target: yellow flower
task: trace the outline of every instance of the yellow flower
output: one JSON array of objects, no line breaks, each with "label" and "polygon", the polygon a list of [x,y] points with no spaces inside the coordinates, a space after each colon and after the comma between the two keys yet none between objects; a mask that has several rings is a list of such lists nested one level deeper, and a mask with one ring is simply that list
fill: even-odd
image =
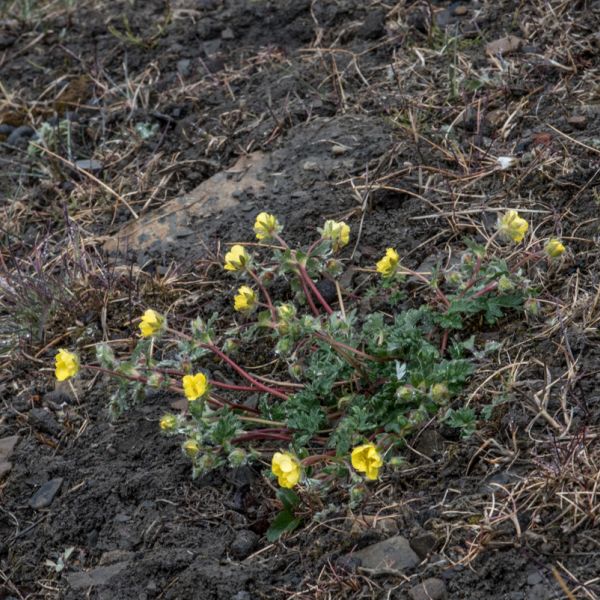
[{"label": "yellow flower", "polygon": [[299,481],[301,476],[302,470],[300,463],[296,457],[292,454],[287,452],[282,453],[277,452],[273,455],[272,462],[272,472],[278,479],[279,485],[284,488],[293,488]]},{"label": "yellow flower", "polygon": [[376,268],[377,272],[381,274],[385,278],[391,277],[395,272],[397,268],[399,261],[399,256],[397,252],[392,248],[388,248],[384,257],[379,260],[376,264]]},{"label": "yellow flower", "polygon": [[254,226],[254,231],[258,240],[268,240],[281,231],[281,226],[275,216],[266,212],[261,212],[257,217]]},{"label": "yellow flower", "polygon": [[521,242],[525,236],[529,226],[527,221],[520,216],[516,210],[509,210],[498,219],[498,229],[502,235],[516,243]]},{"label": "yellow flower", "polygon": [[333,251],[337,251],[349,243],[350,235],[350,227],[344,222],[339,222],[332,220],[327,220],[324,225],[322,233],[322,238],[325,240],[331,240],[332,242]]},{"label": "yellow flower", "polygon": [[566,249],[560,240],[555,238],[551,238],[547,243],[544,248],[546,253],[552,258],[556,258],[560,256],[564,253]]},{"label": "yellow flower", "polygon": [[184,442],[183,447],[185,454],[189,457],[193,459],[198,454],[199,450],[199,445],[197,441],[193,439],[189,439]]},{"label": "yellow flower", "polygon": [[64,381],[73,377],[78,373],[80,366],[79,359],[76,354],[70,352],[64,349],[59,349],[55,357],[55,376],[58,381]]},{"label": "yellow flower", "polygon": [[159,424],[160,429],[167,432],[172,431],[176,428],[177,424],[177,417],[172,414],[166,414],[161,417]]},{"label": "yellow flower", "polygon": [[258,300],[257,296],[253,289],[248,286],[244,285],[239,288],[237,293],[234,298],[234,307],[236,311],[243,312],[248,312],[252,310],[256,305]]},{"label": "yellow flower", "polygon": [[142,317],[139,327],[141,332],[141,337],[146,338],[160,333],[166,324],[164,316],[152,309],[147,309]]},{"label": "yellow flower", "polygon": [[194,401],[206,394],[208,387],[208,381],[206,376],[202,373],[197,373],[193,375],[185,375],[182,380],[185,397],[190,401]]},{"label": "yellow flower", "polygon": [[234,245],[225,256],[225,260],[224,269],[230,271],[234,271],[234,272],[243,270],[251,258],[242,245]]},{"label": "yellow flower", "polygon": [[377,480],[379,471],[383,464],[383,460],[375,445],[371,443],[367,443],[354,448],[351,455],[352,466],[359,472],[364,472],[368,480]]}]

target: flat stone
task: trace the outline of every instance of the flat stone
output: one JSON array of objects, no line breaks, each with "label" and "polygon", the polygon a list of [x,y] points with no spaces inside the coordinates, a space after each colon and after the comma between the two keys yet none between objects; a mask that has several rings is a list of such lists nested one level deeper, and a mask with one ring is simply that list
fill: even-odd
[{"label": "flat stone", "polygon": [[29,501],[29,506],[37,510],[48,507],[53,501],[63,482],[63,478],[54,478],[43,484],[33,495]]},{"label": "flat stone", "polygon": [[402,571],[414,568],[420,561],[420,559],[410,546],[408,540],[402,536],[395,536],[384,541],[374,544],[354,553],[352,556],[359,559],[363,568],[375,571]]},{"label": "flat stone", "polygon": [[68,574],[66,578],[70,586],[75,590],[81,590],[93,587],[106,585],[111,579],[129,565],[129,561],[124,561],[110,565],[99,567],[90,571]]},{"label": "flat stone", "polygon": [[75,166],[80,169],[93,173],[97,173],[103,170],[103,163],[97,160],[93,159],[82,159],[75,162]]},{"label": "flat stone", "polygon": [[485,48],[487,53],[491,55],[507,55],[520,49],[524,43],[523,39],[513,35],[509,35],[505,37],[498,39],[487,44]]},{"label": "flat stone", "polygon": [[542,583],[543,579],[543,578],[542,574],[538,571],[533,571],[528,575],[527,580],[527,584],[531,586],[537,585]]},{"label": "flat stone", "polygon": [[126,562],[132,559],[134,555],[134,553],[130,551],[120,550],[111,550],[103,553],[99,561],[99,566],[104,566],[109,565],[120,562]]},{"label": "flat stone", "polygon": [[581,130],[587,128],[587,117],[584,115],[575,115],[568,118],[567,121],[570,125],[577,129]]},{"label": "flat stone", "polygon": [[393,518],[383,518],[372,515],[351,515],[349,519],[351,523],[351,534],[360,534],[370,529],[374,529],[390,536],[395,535],[399,533],[397,521]]},{"label": "flat stone", "polygon": [[12,463],[8,461],[1,461],[0,464],[0,480],[12,470]]},{"label": "flat stone", "polygon": [[19,440],[18,434],[13,436],[7,437],[0,439],[0,461],[4,461],[10,459],[14,449]]},{"label": "flat stone", "polygon": [[443,600],[448,597],[445,584],[442,580],[435,578],[428,578],[420,584],[410,589],[408,593],[411,600]]},{"label": "flat stone", "polygon": [[435,548],[438,542],[438,541],[435,535],[429,532],[425,532],[413,538],[410,541],[411,548],[416,552],[418,556],[422,559],[426,558]]}]

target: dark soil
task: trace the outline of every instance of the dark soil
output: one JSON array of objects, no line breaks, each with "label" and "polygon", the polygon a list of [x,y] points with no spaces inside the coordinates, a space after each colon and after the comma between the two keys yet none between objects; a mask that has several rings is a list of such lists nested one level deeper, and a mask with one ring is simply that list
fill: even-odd
[{"label": "dark soil", "polygon": [[[278,507],[259,466],[212,473],[194,481],[178,440],[161,435],[156,420],[175,398],[154,395],[112,423],[107,416],[109,390],[101,379],[79,391],[79,401],[51,389],[52,346],[40,345],[3,364],[0,438],[18,434],[12,470],[0,485],[0,598],[53,598],[249,600],[261,598],[408,598],[408,591],[427,576],[444,579],[449,599],[530,600],[566,597],[561,581],[575,598],[600,598],[597,483],[600,417],[598,331],[598,191],[600,120],[598,93],[598,2],[435,2],[153,0],[145,2],[80,3],[71,11],[62,6],[21,20],[16,1],[0,22],[0,79],[9,96],[0,112],[0,162],[0,204],[4,217],[4,258],[20,254],[42,236],[64,227],[65,214],[94,240],[88,244],[99,251],[133,222],[131,209],[51,155],[43,161],[26,153],[29,134],[6,142],[16,126],[36,129],[69,111],[74,113],[72,149],[59,142],[55,152],[72,160],[95,159],[103,165],[96,175],[141,216],[142,230],[151,236],[153,215],[174,197],[184,196],[252,151],[266,155],[260,189],[239,190],[233,207],[208,209],[205,217],[169,222],[170,236],[144,247],[129,239],[127,252],[113,253],[110,261],[135,261],[147,273],[162,277],[173,264],[177,272],[216,280],[180,306],[182,318],[228,307],[231,284],[212,263],[224,243],[249,240],[255,215],[265,209],[278,215],[291,242],[306,243],[326,218],[344,218],[351,224],[353,240],[345,255],[350,265],[369,266],[392,244],[408,266],[434,265],[482,225],[492,227],[498,208],[513,207],[530,211],[541,236],[556,233],[567,239],[572,257],[550,275],[549,293],[564,303],[560,323],[504,322],[500,328],[480,332],[482,339],[513,340],[502,360],[537,359],[518,369],[521,384],[470,440],[457,439],[456,431],[431,424],[410,442],[405,465],[386,476],[354,514],[386,516],[386,526],[358,527],[343,492],[323,499],[323,516],[280,543],[270,545],[263,536]],[[404,576],[364,573],[345,555],[398,532],[423,551],[423,563]],[[568,435],[556,437],[527,407],[528,400],[553,380],[559,383],[548,392],[549,411],[559,419],[564,401],[573,420]],[[525,40],[515,54],[490,59],[484,45],[510,33]],[[35,510],[28,502],[41,485],[57,477],[64,480],[51,505]],[[468,391],[475,403],[490,405],[489,388],[476,388],[496,367],[491,367]],[[494,168],[496,156],[517,156],[520,166],[505,171]],[[86,339],[101,339],[100,317],[92,316]],[[49,564],[71,547],[73,551],[60,572]],[[155,127],[155,134],[144,140],[137,126]],[[47,331],[45,343],[63,332]]]}]

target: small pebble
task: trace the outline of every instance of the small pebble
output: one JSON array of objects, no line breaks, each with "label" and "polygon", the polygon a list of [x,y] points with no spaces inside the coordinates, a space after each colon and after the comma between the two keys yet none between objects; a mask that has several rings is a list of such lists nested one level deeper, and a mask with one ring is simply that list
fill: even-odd
[{"label": "small pebble", "polygon": [[29,506],[37,510],[48,507],[53,501],[63,482],[63,478],[56,478],[50,480],[42,485],[33,495],[29,501]]},{"label": "small pebble", "polygon": [[259,539],[259,535],[249,530],[242,530],[237,533],[236,537],[230,546],[230,550],[233,557],[239,560],[242,560],[248,556],[253,552],[257,545]]},{"label": "small pebble", "polygon": [[447,596],[446,587],[444,582],[440,579],[434,578],[429,578],[422,583],[410,589],[408,593],[411,600],[444,600]]}]

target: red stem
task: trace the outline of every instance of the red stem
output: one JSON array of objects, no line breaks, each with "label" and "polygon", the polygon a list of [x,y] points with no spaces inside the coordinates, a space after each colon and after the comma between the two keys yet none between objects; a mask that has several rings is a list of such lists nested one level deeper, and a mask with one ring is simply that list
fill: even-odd
[{"label": "red stem", "polygon": [[247,270],[249,274],[259,287],[265,299],[272,316],[273,320],[276,321],[277,319],[277,314],[272,302],[271,298],[263,283],[255,272],[249,269]]},{"label": "red stem", "polygon": [[236,372],[249,381],[257,388],[262,391],[286,401],[288,400],[288,396],[281,392],[263,384],[248,373],[234,361],[230,358],[217,347],[211,344],[207,344],[203,343],[202,346],[210,350],[233,368]]},{"label": "red stem", "polygon": [[319,301],[325,310],[330,316],[334,311],[323,297],[319,291],[317,287],[310,277],[305,267],[301,264],[297,262],[299,270],[301,276]]},{"label": "red stem", "polygon": [[310,292],[304,279],[300,275],[299,279],[301,284],[309,305],[312,311],[315,316],[319,316],[319,311],[314,303],[314,301]]}]

